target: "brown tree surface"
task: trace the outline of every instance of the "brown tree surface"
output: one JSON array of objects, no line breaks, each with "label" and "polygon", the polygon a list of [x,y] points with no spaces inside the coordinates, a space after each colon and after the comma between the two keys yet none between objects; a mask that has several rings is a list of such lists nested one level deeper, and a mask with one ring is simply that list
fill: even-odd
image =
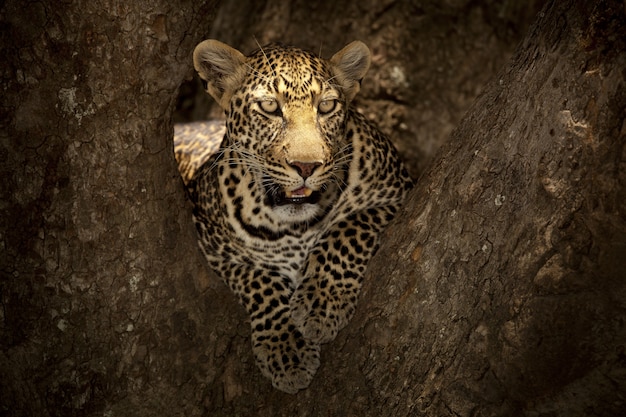
[{"label": "brown tree surface", "polygon": [[[190,73],[190,54],[198,39],[205,36],[214,10],[213,2],[151,0],[132,2],[45,1],[35,2],[7,0],[0,10],[2,58],[2,103],[0,139],[1,178],[0,241],[0,416],[120,415],[114,408],[123,399],[133,402],[132,393],[141,393],[137,408],[152,416],[158,403],[168,416],[174,408],[184,413],[185,405],[174,400],[190,381],[190,370],[203,354],[203,342],[211,337],[210,331],[195,341],[193,321],[204,322],[206,315],[200,313],[206,300],[198,292],[192,278],[204,270],[196,253],[195,236],[172,154],[170,119],[178,86]],[[137,415],[132,405],[123,405],[131,410],[121,415]],[[191,252],[188,262],[180,262]]]},{"label": "brown tree surface", "polygon": [[[323,346],[322,365],[310,388],[292,396],[272,389],[253,364],[245,315],[223,284],[205,273],[172,155],[170,118],[177,86],[190,72],[190,53],[197,42],[207,36],[213,6],[191,1],[106,4],[46,1],[30,4],[9,0],[1,7],[3,72],[1,165],[0,294],[0,416],[296,415],[517,415],[536,416],[619,415],[626,405],[626,341],[626,170],[626,36],[624,3],[568,1],[548,3],[507,68],[489,84],[419,182],[402,214],[396,219],[370,268],[356,317],[333,343]],[[363,108],[398,109],[404,83],[384,70],[395,63],[382,59],[370,93],[365,80]],[[388,11],[421,11],[422,22],[439,9],[405,2],[386,2],[369,15],[367,5],[347,8],[354,21],[363,17],[385,37]],[[343,11],[336,2],[321,3],[329,22],[319,29],[340,31],[345,38],[323,49],[331,52],[351,40],[362,27],[332,27],[331,18]],[[412,161],[423,161],[411,155],[417,123],[405,119],[388,121],[387,131],[407,125],[399,141]],[[457,116],[480,87],[472,80],[470,91],[453,98]],[[255,2],[246,12],[258,12],[272,25],[271,2]],[[468,7],[459,27],[494,12]],[[394,40],[416,53],[408,37]],[[447,102],[433,104],[438,117]],[[302,36],[318,41],[305,29]],[[374,114],[392,116],[392,109]]]}]

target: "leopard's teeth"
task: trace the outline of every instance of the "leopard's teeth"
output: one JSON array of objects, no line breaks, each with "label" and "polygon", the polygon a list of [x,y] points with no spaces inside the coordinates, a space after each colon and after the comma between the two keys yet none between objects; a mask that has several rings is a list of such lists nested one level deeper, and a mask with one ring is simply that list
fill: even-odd
[{"label": "leopard's teeth", "polygon": [[313,190],[307,187],[302,187],[298,189],[291,191],[286,191],[285,193],[286,197],[290,199],[293,198],[305,198],[311,196],[313,192]]}]

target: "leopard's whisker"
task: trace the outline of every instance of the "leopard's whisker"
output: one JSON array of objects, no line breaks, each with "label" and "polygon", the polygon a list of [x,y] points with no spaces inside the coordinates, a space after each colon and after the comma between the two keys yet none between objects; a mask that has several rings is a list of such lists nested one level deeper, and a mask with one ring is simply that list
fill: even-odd
[{"label": "leopard's whisker", "polygon": [[254,39],[258,46],[260,50],[263,55],[268,66],[269,67],[272,69],[272,72],[275,78],[277,75],[274,69],[271,65],[267,56],[262,46],[261,46],[255,36]]}]

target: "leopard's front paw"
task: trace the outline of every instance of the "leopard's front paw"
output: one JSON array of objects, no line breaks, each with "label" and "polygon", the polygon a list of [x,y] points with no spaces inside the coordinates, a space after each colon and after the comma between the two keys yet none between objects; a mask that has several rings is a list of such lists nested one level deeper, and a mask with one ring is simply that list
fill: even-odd
[{"label": "leopard's front paw", "polygon": [[320,345],[304,338],[302,334],[293,327],[288,331],[273,336],[253,334],[253,351],[257,365],[265,376],[271,380],[274,387],[282,391],[292,394],[309,386],[320,364]]},{"label": "leopard's front paw", "polygon": [[291,317],[295,324],[306,339],[316,343],[325,343],[333,340],[336,336],[339,330],[344,327],[354,311],[353,305],[341,304],[341,300],[326,293],[317,291],[311,288],[301,287],[295,291],[290,300]]}]

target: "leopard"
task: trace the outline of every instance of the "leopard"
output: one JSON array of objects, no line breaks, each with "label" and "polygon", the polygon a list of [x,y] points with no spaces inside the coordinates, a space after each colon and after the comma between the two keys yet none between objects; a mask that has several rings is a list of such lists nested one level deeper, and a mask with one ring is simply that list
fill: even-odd
[{"label": "leopard", "polygon": [[252,351],[256,365],[276,389],[292,394],[308,387],[320,366],[320,346],[333,340],[354,314],[368,263],[377,250],[382,232],[398,211],[414,183],[392,142],[355,108],[354,101],[371,61],[371,51],[362,41],[352,41],[328,59],[296,47],[274,42],[247,55],[220,41],[209,39],[198,44],[193,53],[193,63],[205,90],[216,101],[224,115],[222,127],[211,125],[209,131],[222,135],[220,140],[207,140],[211,135],[199,135],[203,127],[180,129],[175,137],[176,155],[189,197],[200,248],[209,266],[226,284],[249,315]]}]

